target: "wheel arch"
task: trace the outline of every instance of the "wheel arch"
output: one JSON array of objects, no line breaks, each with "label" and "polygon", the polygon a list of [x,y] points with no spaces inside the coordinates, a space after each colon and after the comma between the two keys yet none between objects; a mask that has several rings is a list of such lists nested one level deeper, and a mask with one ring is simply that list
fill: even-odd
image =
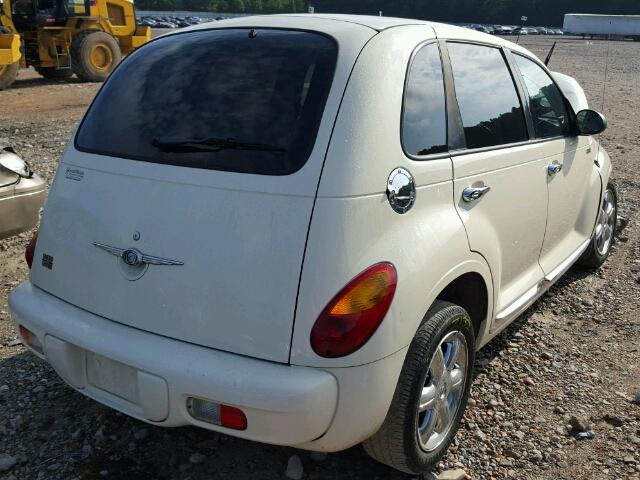
[{"label": "wheel arch", "polygon": [[489,304],[486,284],[482,276],[475,272],[468,272],[458,277],[446,286],[443,291],[435,298],[455,304],[465,309],[469,315],[473,324],[476,338],[480,330],[482,323],[486,320]]},{"label": "wheel arch", "polygon": [[603,190],[602,195],[608,184],[609,183],[613,168],[611,159],[609,155],[602,145],[597,143],[593,146],[598,150],[596,164],[602,180]]},{"label": "wheel arch", "polygon": [[494,312],[494,298],[492,273],[485,259],[479,255],[474,253],[472,257],[448,271],[432,289],[428,296],[428,303],[425,312],[438,300],[444,300],[464,308],[469,314],[473,323],[476,336],[476,349],[486,343],[484,340],[489,332]]}]

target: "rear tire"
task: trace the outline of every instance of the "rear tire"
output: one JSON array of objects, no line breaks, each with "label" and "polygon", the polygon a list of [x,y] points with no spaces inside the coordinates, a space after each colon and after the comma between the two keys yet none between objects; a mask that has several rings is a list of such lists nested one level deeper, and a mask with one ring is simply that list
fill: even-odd
[{"label": "rear tire", "polygon": [[589,246],[577,263],[585,268],[597,269],[604,263],[610,254],[612,246],[614,242],[617,229],[617,192],[613,182],[609,182],[600,205],[596,222],[596,227]]},{"label": "rear tire", "polygon": [[20,67],[18,62],[12,64],[6,65],[0,65],[0,91],[5,89],[9,87],[16,80]]},{"label": "rear tire", "polygon": [[68,80],[73,76],[74,72],[70,69],[57,69],[53,67],[34,67],[37,73],[44,77],[44,78],[56,80]]},{"label": "rear tire", "polygon": [[445,454],[451,443],[458,428],[466,406],[472,381],[475,349],[475,333],[471,319],[464,309],[448,302],[436,301],[427,313],[408,350],[391,405],[383,424],[379,431],[363,443],[365,451],[376,460],[398,470],[410,474],[420,474],[433,470]]},{"label": "rear tire", "polygon": [[86,30],[77,34],[73,39],[71,46],[71,58],[73,71],[81,81],[90,82],[103,82],[122,59],[122,54],[118,43],[116,39],[108,33],[98,30]]}]

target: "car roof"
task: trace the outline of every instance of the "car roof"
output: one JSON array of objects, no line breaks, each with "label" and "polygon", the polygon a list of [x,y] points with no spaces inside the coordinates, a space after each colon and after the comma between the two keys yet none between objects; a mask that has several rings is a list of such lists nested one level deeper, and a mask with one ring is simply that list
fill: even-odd
[{"label": "car roof", "polygon": [[421,20],[402,18],[378,16],[339,14],[284,14],[278,16],[287,17],[309,17],[327,20],[346,22],[365,26],[377,31],[382,31],[391,28],[410,25],[431,25],[432,22]]},{"label": "car roof", "polygon": [[413,19],[391,17],[341,14],[278,14],[274,15],[265,15],[237,17],[221,21],[204,23],[182,29],[177,32],[216,28],[251,27],[292,28],[307,29],[326,33],[335,32],[338,25],[341,32],[345,37],[349,37],[349,32],[364,28],[379,32],[400,27],[422,25],[433,28],[437,38],[454,39],[475,42],[486,43],[509,48],[535,58],[534,54],[520,46],[505,39],[472,29],[442,23]]}]

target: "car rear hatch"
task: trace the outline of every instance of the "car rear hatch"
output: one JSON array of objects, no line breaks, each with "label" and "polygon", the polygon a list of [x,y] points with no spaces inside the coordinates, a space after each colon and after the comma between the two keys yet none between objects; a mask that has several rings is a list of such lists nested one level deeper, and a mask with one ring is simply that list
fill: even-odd
[{"label": "car rear hatch", "polygon": [[373,31],[358,27],[355,47],[339,52],[336,39],[313,32],[239,27],[188,32],[157,39],[127,58],[107,81],[79,128],[74,146],[68,147],[48,199],[30,280],[42,289],[81,308],[117,322],[176,339],[277,362],[288,362],[296,299],[308,228],[321,168],[342,93],[358,53]]}]

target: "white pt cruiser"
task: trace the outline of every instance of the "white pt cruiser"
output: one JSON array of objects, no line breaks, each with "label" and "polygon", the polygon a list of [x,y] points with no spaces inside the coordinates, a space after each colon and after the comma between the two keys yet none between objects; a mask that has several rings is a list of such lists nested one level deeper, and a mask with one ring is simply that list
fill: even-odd
[{"label": "white pt cruiser", "polygon": [[518,45],[479,32],[428,22],[378,17],[283,15],[235,19],[195,27],[156,39],[126,58],[102,87],[65,152],[49,196],[38,239],[29,246],[30,279],[10,294],[9,305],[23,341],[77,391],[131,416],[159,426],[193,425],[252,440],[318,451],[340,451],[361,442],[375,459],[406,472],[423,472],[433,467],[445,453],[462,418],[471,385],[475,353],[547,290],[574,262],[597,268],[609,254],[616,226],[616,191],[610,182],[611,160],[592,136],[607,127],[603,116],[587,108],[584,92],[572,78],[549,72],[534,55]]}]

